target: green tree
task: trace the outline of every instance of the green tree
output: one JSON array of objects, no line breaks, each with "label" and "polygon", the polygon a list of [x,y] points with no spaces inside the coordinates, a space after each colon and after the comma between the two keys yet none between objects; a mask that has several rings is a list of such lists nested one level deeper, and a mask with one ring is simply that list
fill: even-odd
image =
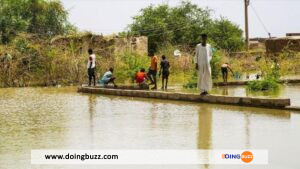
[{"label": "green tree", "polygon": [[8,43],[10,39],[10,37],[15,35],[16,34],[20,31],[25,30],[28,24],[28,22],[23,18],[22,11],[23,11],[22,7],[24,4],[24,2],[19,0],[0,0],[0,34],[1,42],[4,43]]},{"label": "green tree", "polygon": [[29,24],[27,32],[32,33],[47,35],[52,35],[63,34],[64,32],[64,28],[67,23],[67,13],[64,8],[60,2],[61,1],[55,1],[35,0],[29,0],[26,4],[26,9],[30,9],[25,12],[25,13],[27,20],[28,18]]},{"label": "green tree", "polygon": [[230,52],[240,50],[242,49],[244,45],[244,41],[242,37],[243,33],[243,32],[238,26],[238,25],[232,23],[232,22],[225,18],[221,17],[220,19],[216,20],[211,23],[209,31],[207,32],[212,41],[216,43],[217,47],[221,49],[225,49]]},{"label": "green tree", "polygon": [[129,26],[130,28],[130,34],[136,35],[136,34],[144,36],[148,36],[149,45],[149,49],[154,49],[154,50],[160,45],[166,42],[168,42],[172,40],[172,32],[169,32],[169,26],[167,20],[166,22],[166,17],[170,15],[170,10],[168,5],[161,5],[157,7],[155,7],[152,5],[148,7],[141,10],[142,14],[134,17],[134,23]]},{"label": "green tree", "polygon": [[242,31],[239,27],[228,20],[223,18],[220,20],[214,20],[211,16],[211,10],[198,7],[198,6],[188,1],[183,1],[179,6],[171,7],[165,4],[157,6],[151,5],[141,10],[140,14],[133,18],[133,23],[129,25],[129,35],[137,35],[148,36],[149,45],[149,49],[156,51],[161,46],[168,44],[190,46],[188,47],[193,47],[200,42],[200,35],[205,32],[211,36],[212,43],[216,45],[217,48],[233,51],[239,50],[243,44]]},{"label": "green tree", "polygon": [[60,1],[36,0],[0,0],[0,34],[2,43],[6,43],[9,42],[10,38],[20,32],[25,32],[32,33],[49,36],[63,34],[69,31],[65,28],[74,28],[67,22],[67,12],[64,8]]}]

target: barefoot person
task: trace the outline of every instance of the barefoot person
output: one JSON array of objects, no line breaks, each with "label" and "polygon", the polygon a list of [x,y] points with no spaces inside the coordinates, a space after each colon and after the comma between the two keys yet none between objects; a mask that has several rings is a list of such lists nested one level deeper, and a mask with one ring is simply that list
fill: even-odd
[{"label": "barefoot person", "polygon": [[228,71],[229,69],[234,77],[234,74],[229,64],[227,63],[225,63],[221,65],[221,70],[224,84],[225,83],[227,83],[228,79]]},{"label": "barefoot person", "polygon": [[116,78],[113,76],[114,69],[112,68],[110,68],[109,71],[108,71],[105,73],[100,81],[100,85],[102,86],[106,86],[110,83],[111,83],[115,86],[113,87],[117,87],[117,86],[114,81],[115,81]]},{"label": "barefoot person", "polygon": [[202,43],[198,44],[196,47],[196,54],[194,60],[196,68],[196,69],[198,72],[198,82],[197,86],[201,93],[201,95],[207,95],[208,93],[212,88],[212,84],[211,69],[210,62],[212,58],[212,51],[211,47],[207,42],[207,37],[206,33],[201,35],[202,39]]},{"label": "barefoot person", "polygon": [[150,53],[151,61],[151,65],[149,69],[148,74],[147,73],[149,80],[150,78],[151,84],[149,85],[153,85],[154,83],[154,87],[150,89],[155,90],[157,89],[157,82],[156,78],[157,72],[157,67],[158,67],[157,65],[158,59],[156,55],[154,55],[154,52],[152,52]]},{"label": "barefoot person", "polygon": [[169,75],[169,71],[170,65],[168,60],[167,60],[165,55],[163,55],[162,58],[162,60],[160,64],[160,68],[159,77],[162,73],[162,90],[167,90],[168,80]]},{"label": "barefoot person", "polygon": [[88,49],[88,51],[89,57],[87,66],[88,72],[89,81],[88,85],[91,86],[91,83],[93,79],[93,83],[95,87],[96,85],[95,69],[96,65],[96,55],[94,54],[92,49]]}]

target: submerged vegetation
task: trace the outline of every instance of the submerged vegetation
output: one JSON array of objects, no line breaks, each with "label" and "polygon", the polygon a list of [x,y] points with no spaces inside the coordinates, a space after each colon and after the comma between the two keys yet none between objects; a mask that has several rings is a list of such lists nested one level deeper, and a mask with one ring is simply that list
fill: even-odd
[{"label": "submerged vegetation", "polygon": [[248,89],[256,91],[273,90],[278,89],[279,85],[278,86],[278,82],[273,79],[262,79],[264,80],[260,80],[250,81],[248,85]]},{"label": "submerged vegetation", "polygon": [[280,75],[280,65],[277,60],[277,59],[272,60],[270,58],[268,63],[266,59],[265,59],[262,61],[266,63],[260,66],[262,71],[263,79],[261,80],[256,80],[249,82],[248,86],[248,89],[256,91],[273,90],[278,89],[279,85]]}]

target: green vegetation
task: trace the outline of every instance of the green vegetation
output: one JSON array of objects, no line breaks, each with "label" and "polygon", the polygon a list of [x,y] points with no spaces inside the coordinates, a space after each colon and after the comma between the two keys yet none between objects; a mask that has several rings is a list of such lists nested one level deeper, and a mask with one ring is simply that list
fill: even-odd
[{"label": "green vegetation", "polygon": [[135,53],[133,53],[126,51],[126,52],[119,54],[115,57],[116,61],[113,65],[115,65],[115,70],[116,70],[115,74],[117,78],[118,77],[117,81],[119,82],[123,82],[127,80],[130,80],[131,83],[134,83],[134,79],[136,74],[141,68],[145,68],[147,71],[147,69],[149,66],[148,62],[149,58],[146,56],[141,56]]},{"label": "green vegetation", "polygon": [[280,68],[279,64],[275,58],[275,61],[271,64],[266,63],[266,64],[261,66],[264,74],[263,79],[264,80],[256,80],[249,82],[248,86],[248,89],[255,91],[274,90],[278,88],[279,86],[278,81],[279,83],[280,75]]},{"label": "green vegetation", "polygon": [[149,40],[149,49],[152,50],[157,51],[159,47],[169,45],[169,44],[190,47],[194,48],[200,41],[200,36],[203,32],[209,35],[212,44],[219,49],[223,49],[227,51],[237,51],[243,49],[243,40],[242,35],[243,31],[236,25],[225,18],[214,20],[211,16],[211,10],[202,8],[188,1],[184,1],[178,6],[172,7],[166,4],[155,6],[150,6],[142,9],[140,14],[134,17],[134,22],[129,27],[129,35],[137,35],[148,36]]},{"label": "green vegetation", "polygon": [[197,71],[195,70],[192,75],[191,77],[186,84],[183,85],[184,88],[188,88],[188,89],[192,88],[196,88],[197,86],[198,78]]},{"label": "green vegetation", "polygon": [[[150,64],[150,59],[145,55],[141,55],[129,50],[119,50],[123,52],[115,52],[114,39],[77,31],[67,20],[67,13],[59,1],[37,0],[0,0],[0,87],[16,86],[53,85],[61,84],[65,85],[86,83],[87,77],[86,67],[87,57],[86,51],[88,47],[94,48],[97,58],[97,77],[100,78],[109,67],[114,67],[118,83],[132,83],[136,71],[143,67],[147,70]],[[197,75],[193,61],[195,45],[200,42],[200,34],[205,33],[209,34],[210,42],[215,49],[211,63],[213,80],[217,82],[220,78],[220,67],[222,63],[228,62],[236,73],[240,74],[255,73],[260,70],[264,81],[251,82],[249,90],[263,90],[275,88],[279,77],[278,75],[295,74],[300,72],[300,54],[292,51],[287,51],[275,56],[264,56],[264,54],[252,54],[248,53],[232,54],[232,52],[242,49],[243,43],[242,32],[240,28],[225,18],[215,19],[211,18],[209,9],[203,9],[189,2],[182,2],[179,6],[171,7],[167,5],[151,6],[141,10],[140,15],[135,16],[133,24],[129,25],[129,32],[121,33],[121,35],[143,35],[148,36],[150,49],[155,49],[157,56],[166,55],[171,65],[170,84],[184,85],[188,88],[194,88],[197,84]],[[281,68],[271,72],[272,61],[275,57]],[[181,57],[174,57],[174,52],[177,48],[181,53]]]},{"label": "green vegetation", "polygon": [[211,65],[211,69],[212,79],[217,79],[219,78],[221,74],[221,70],[220,67],[221,69],[222,59],[223,55],[221,51],[217,50],[219,51],[214,51],[212,59],[210,63]]},{"label": "green vegetation", "polygon": [[[87,77],[86,67],[87,59],[87,48],[83,48],[83,43],[88,43],[88,39],[95,39],[99,41],[103,41],[103,44],[108,44],[111,39],[104,39],[104,37],[91,35],[90,33],[85,34],[73,35],[67,38],[65,37],[58,37],[53,39],[47,38],[37,38],[33,36],[25,34],[20,34],[14,38],[12,42],[7,45],[0,45],[0,64],[6,66],[0,67],[0,86],[4,87],[19,86],[36,86],[34,85],[45,86],[61,84],[65,85],[86,83]],[[148,57],[139,55],[133,52],[125,51],[114,53],[114,45],[108,46],[103,50],[101,45],[93,47],[97,57],[97,77],[100,78],[110,67],[114,67],[118,82],[123,83],[131,83],[136,71],[142,67],[147,69],[150,61]]]},{"label": "green vegetation", "polygon": [[[223,57],[223,53],[219,50],[217,50],[213,52],[213,56],[211,62],[210,61],[211,69],[212,79],[216,80],[220,77],[221,73],[221,69],[220,68],[222,63]],[[195,88],[197,87],[197,83],[198,77],[196,69],[192,70],[192,76],[191,76],[186,84],[184,84],[184,88]]]},{"label": "green vegetation", "polygon": [[76,30],[67,20],[67,12],[63,7],[60,1],[34,0],[0,0],[0,43],[6,44],[10,42],[12,38],[16,36],[19,33],[28,33],[37,34],[41,36],[51,36],[68,33],[71,31]]},{"label": "green vegetation", "polygon": [[263,80],[257,80],[249,82],[248,87],[248,89],[256,91],[271,90],[277,89],[279,85],[278,85],[277,81],[276,81],[272,79],[265,79]]},{"label": "green vegetation", "polygon": [[243,35],[243,31],[236,25],[227,19],[223,17],[221,17],[221,18],[214,21],[212,23],[210,26],[208,33],[209,36],[212,40],[213,44],[220,49],[224,49],[228,52],[232,52],[239,51],[243,48],[244,44],[244,41],[242,37]]}]

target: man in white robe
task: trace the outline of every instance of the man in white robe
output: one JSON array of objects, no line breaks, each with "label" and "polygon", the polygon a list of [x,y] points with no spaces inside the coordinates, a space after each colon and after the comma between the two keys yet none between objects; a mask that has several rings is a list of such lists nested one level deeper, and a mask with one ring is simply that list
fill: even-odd
[{"label": "man in white robe", "polygon": [[206,33],[201,35],[202,39],[202,43],[198,44],[196,48],[196,53],[194,61],[196,65],[196,68],[198,72],[198,81],[197,86],[201,93],[201,95],[207,95],[208,93],[212,88],[212,82],[211,69],[210,62],[212,58],[212,49],[210,45],[208,44],[207,43],[207,37]]}]

